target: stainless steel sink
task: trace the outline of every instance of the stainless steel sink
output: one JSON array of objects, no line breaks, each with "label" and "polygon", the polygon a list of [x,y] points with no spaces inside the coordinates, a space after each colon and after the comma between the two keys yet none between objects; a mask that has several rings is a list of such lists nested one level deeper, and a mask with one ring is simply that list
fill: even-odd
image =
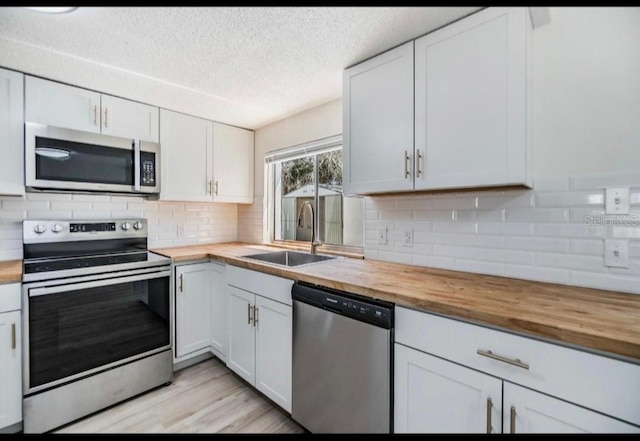
[{"label": "stainless steel sink", "polygon": [[243,256],[243,257],[268,263],[290,267],[292,267],[336,259],[338,257],[291,251],[279,251],[275,252],[268,252]]}]

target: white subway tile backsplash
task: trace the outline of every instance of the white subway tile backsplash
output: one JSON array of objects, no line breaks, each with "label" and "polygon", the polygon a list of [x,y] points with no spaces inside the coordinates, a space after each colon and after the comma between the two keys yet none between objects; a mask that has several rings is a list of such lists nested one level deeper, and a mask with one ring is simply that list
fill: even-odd
[{"label": "white subway tile backsplash", "polygon": [[412,258],[412,254],[406,254],[386,251],[380,250],[379,253],[379,260],[396,263],[407,264],[411,265],[413,263]]},{"label": "white subway tile backsplash", "polygon": [[[383,252],[375,239],[377,227],[381,226],[381,216],[393,223],[395,233],[389,234],[389,242],[396,245],[397,255],[413,254],[413,265],[430,266],[492,274],[504,274],[511,277],[565,284],[577,284],[601,288],[637,292],[629,288],[632,279],[640,286],[640,172],[627,173],[535,178],[533,190],[497,190],[469,193],[407,195],[395,197],[369,197],[365,226],[368,239],[365,244],[365,255],[383,260],[387,257],[399,258]],[[612,269],[604,267],[604,238],[629,239],[630,269]],[[607,215],[604,211],[604,189],[613,186],[630,186],[631,214],[620,216]],[[414,247],[402,247],[402,232],[404,228],[412,228],[414,232]]]},{"label": "white subway tile backsplash", "polygon": [[476,224],[469,222],[452,222],[448,223],[439,221],[433,223],[433,231],[437,233],[461,233],[472,234],[476,232]]},{"label": "white subway tile backsplash", "polygon": [[50,204],[52,210],[56,210],[85,211],[91,210],[91,202],[63,201],[52,201]]},{"label": "white subway tile backsplash", "polygon": [[561,238],[522,237],[514,236],[516,237],[507,237],[505,247],[509,249],[515,249],[537,251],[545,251],[557,253],[569,253],[570,245],[569,239]]},{"label": "white subway tile backsplash", "polygon": [[535,178],[534,181],[533,188],[535,189],[536,193],[550,191],[569,191],[569,177],[542,177],[540,178]]},{"label": "white subway tile backsplash", "polygon": [[111,200],[111,196],[107,195],[99,195],[79,194],[67,195],[67,197],[75,201],[84,202],[108,202]]},{"label": "white subway tile backsplash", "polygon": [[25,194],[26,200],[33,201],[70,201],[73,197],[69,194],[56,193],[42,192],[29,192]]},{"label": "white subway tile backsplash", "polygon": [[604,207],[604,190],[595,190],[590,192],[578,192],[546,193],[537,194],[535,199],[536,207],[578,207],[582,206],[595,207]]},{"label": "white subway tile backsplash", "polygon": [[505,269],[505,276],[507,277],[555,283],[564,284],[570,284],[571,278],[571,271],[567,269],[562,269],[547,267],[541,267],[525,265],[520,265],[506,264]]},{"label": "white subway tile backsplash", "polygon": [[571,245],[570,252],[574,254],[583,254],[600,256],[604,256],[604,239],[571,239]]},{"label": "white subway tile backsplash", "polygon": [[501,276],[505,276],[505,265],[502,263],[500,263],[461,259],[455,259],[454,269],[460,271]]},{"label": "white subway tile backsplash", "polygon": [[506,208],[506,222],[567,222],[569,219],[568,210],[560,208]]},{"label": "white subway tile backsplash", "polygon": [[126,202],[92,202],[92,209],[102,211],[125,211],[127,207],[126,206]]},{"label": "white subway tile backsplash", "polygon": [[529,235],[533,235],[534,229],[534,225],[531,223],[517,223],[495,222],[489,222],[485,223],[477,223],[477,231],[479,234],[508,235],[521,235],[525,236]]},{"label": "white subway tile backsplash", "polygon": [[26,217],[26,210],[9,210],[4,208],[0,210],[0,221],[4,222],[11,221],[23,221]]},{"label": "white subway tile backsplash", "polygon": [[380,212],[376,210],[365,210],[364,213],[364,220],[367,221],[373,220],[377,220],[380,218],[379,215]]},{"label": "white subway tile backsplash", "polygon": [[461,196],[457,197],[453,196],[447,197],[438,197],[433,199],[433,209],[439,210],[456,209],[473,209],[477,208],[477,196]]},{"label": "white subway tile backsplash", "polygon": [[69,210],[27,210],[27,219],[40,220],[38,219],[47,220],[59,220],[70,219],[73,213]]},{"label": "white subway tile backsplash", "polygon": [[534,233],[536,236],[563,237],[604,237],[606,234],[606,227],[602,226],[593,226],[571,223],[573,224],[552,224],[543,223],[534,225]]},{"label": "white subway tile backsplash", "polygon": [[565,254],[538,252],[536,255],[536,265],[541,266],[563,268],[582,270],[600,272],[606,272],[608,268],[604,266],[604,256],[598,256]]},{"label": "white subway tile backsplash", "polygon": [[50,208],[49,201],[45,201],[41,200],[40,201],[30,200],[4,200],[1,202],[2,210],[46,210]]},{"label": "white subway tile backsplash", "polygon": [[139,219],[144,218],[144,213],[140,210],[115,210],[110,212],[110,219],[124,219],[128,218],[135,219]]},{"label": "white subway tile backsplash", "polygon": [[82,220],[86,219],[87,220],[102,219],[107,220],[105,219],[110,219],[110,211],[90,210],[85,211],[72,211],[72,218],[75,219]]}]

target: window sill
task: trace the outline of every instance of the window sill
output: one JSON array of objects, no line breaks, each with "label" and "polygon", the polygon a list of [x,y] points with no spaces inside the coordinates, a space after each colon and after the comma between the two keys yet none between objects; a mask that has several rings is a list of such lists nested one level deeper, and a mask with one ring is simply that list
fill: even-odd
[{"label": "window sill", "polygon": [[[357,259],[364,259],[363,253],[355,251],[343,249],[334,246],[320,245],[316,249],[319,254],[335,255]],[[274,241],[270,243],[264,243],[267,245],[299,251],[309,252],[310,248],[310,243],[304,243],[281,241]]]}]

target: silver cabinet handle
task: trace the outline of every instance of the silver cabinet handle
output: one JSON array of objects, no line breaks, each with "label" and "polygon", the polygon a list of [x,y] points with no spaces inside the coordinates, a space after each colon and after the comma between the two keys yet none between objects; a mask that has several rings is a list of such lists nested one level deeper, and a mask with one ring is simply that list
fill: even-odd
[{"label": "silver cabinet handle", "polygon": [[16,348],[16,327],[15,323],[12,323],[11,332],[12,350],[15,350]]},{"label": "silver cabinet handle", "polygon": [[215,183],[214,187],[215,189],[215,195],[218,195],[218,180],[216,180]]},{"label": "silver cabinet handle", "polygon": [[[253,321],[254,319],[254,307],[253,305],[249,305],[249,324],[252,324],[252,319]],[[255,325],[255,323],[253,323],[254,327]]]},{"label": "silver cabinet handle", "polygon": [[409,177],[410,175],[410,165],[409,167],[410,161],[410,157],[407,150],[405,150],[404,153],[405,173],[405,179]]},{"label": "silver cabinet handle", "polygon": [[94,105],[93,109],[93,113],[94,117],[93,119],[94,125],[98,126],[97,121],[97,105]]},{"label": "silver cabinet handle", "polygon": [[516,432],[516,410],[514,406],[511,406],[510,411],[510,433],[515,434]]},{"label": "silver cabinet handle", "polygon": [[416,152],[416,178],[419,178],[422,172],[421,171],[420,167],[422,156],[419,149],[417,149]]},{"label": "silver cabinet handle", "polygon": [[179,277],[179,288],[180,292],[183,292],[184,281],[183,280],[183,275],[182,273]]},{"label": "silver cabinet handle", "polygon": [[247,311],[248,323],[250,326],[251,322],[251,305],[249,304],[247,304]]},{"label": "silver cabinet handle", "polygon": [[487,399],[486,421],[486,428],[487,434],[491,434],[492,432],[492,400],[489,396]]},{"label": "silver cabinet handle", "polygon": [[254,308],[254,319],[253,317],[254,324],[254,328],[258,322],[258,308],[256,305]]},{"label": "silver cabinet handle", "polygon": [[490,350],[484,350],[478,349],[476,354],[490,358],[509,364],[525,369],[529,370],[529,364],[523,362],[519,359],[513,359],[496,354],[495,354]]},{"label": "silver cabinet handle", "polygon": [[104,114],[105,118],[104,125],[105,128],[108,128],[108,108],[105,107]]},{"label": "silver cabinet handle", "polygon": [[208,182],[208,189],[207,191],[210,196],[212,193],[212,182],[210,179]]}]

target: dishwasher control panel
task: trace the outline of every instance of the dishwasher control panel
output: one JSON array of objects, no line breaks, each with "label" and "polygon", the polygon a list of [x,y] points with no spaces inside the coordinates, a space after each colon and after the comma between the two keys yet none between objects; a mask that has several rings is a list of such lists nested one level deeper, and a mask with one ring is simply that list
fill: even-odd
[{"label": "dishwasher control panel", "polygon": [[327,291],[321,288],[317,288],[300,284],[295,284],[292,291],[294,300],[299,300],[348,317],[389,329],[393,327],[393,319],[392,315],[393,309],[393,304],[386,305],[374,300],[361,300],[352,294],[339,292]]}]

